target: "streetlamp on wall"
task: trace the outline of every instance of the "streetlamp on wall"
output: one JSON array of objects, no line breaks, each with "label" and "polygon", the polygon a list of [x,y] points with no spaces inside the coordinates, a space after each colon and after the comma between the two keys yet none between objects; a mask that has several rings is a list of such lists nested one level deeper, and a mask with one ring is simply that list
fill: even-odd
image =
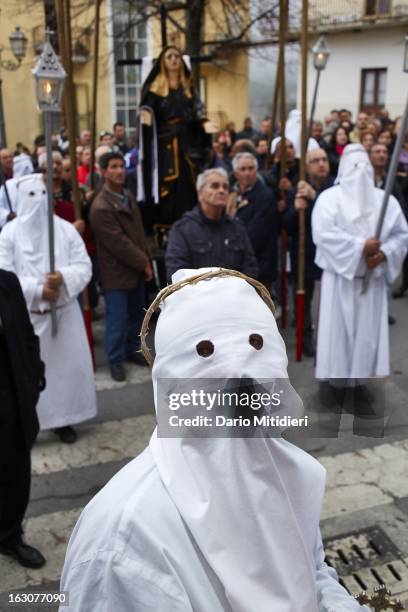
[{"label": "streetlamp on wall", "polygon": [[[61,108],[61,102],[66,74],[63,67],[60,63],[50,42],[50,36],[51,32],[47,29],[45,45],[36,65],[32,71],[36,84],[36,95],[38,107],[43,114],[44,118],[47,160],[47,187],[48,209],[49,246],[50,274],[55,272],[54,227],[54,213],[53,194],[52,171],[52,143],[51,139],[52,123],[52,113],[59,113]],[[57,332],[56,308],[54,303],[51,303],[52,331],[52,335],[55,336]]]},{"label": "streetlamp on wall", "polygon": [[9,37],[10,46],[14,56],[17,60],[19,65],[26,54],[27,46],[28,41],[24,34],[21,30],[18,25]]},{"label": "streetlamp on wall", "polygon": [[321,72],[325,69],[327,63],[330,56],[330,51],[327,45],[326,38],[322,35],[315,44],[312,48],[313,57],[313,61],[314,67],[316,71],[316,78],[314,92],[312,102],[309,126],[309,134],[311,133],[315,110],[320,77]]},{"label": "streetlamp on wall", "polygon": [[0,147],[6,147],[6,138],[2,92],[2,86],[1,69],[8,71],[16,71],[20,66],[22,60],[25,56],[27,48],[27,39],[24,34],[20,29],[21,28],[17,26],[15,30],[10,34],[9,39],[11,50],[17,62],[10,60],[3,60],[1,56],[4,49],[1,45],[0,48]]}]

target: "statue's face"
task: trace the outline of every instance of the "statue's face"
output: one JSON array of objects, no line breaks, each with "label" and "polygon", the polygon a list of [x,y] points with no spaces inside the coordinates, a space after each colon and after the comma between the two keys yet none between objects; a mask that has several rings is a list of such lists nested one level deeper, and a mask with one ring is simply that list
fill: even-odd
[{"label": "statue's face", "polygon": [[181,64],[181,57],[179,52],[175,48],[171,48],[166,51],[164,58],[164,63],[165,67],[168,72],[175,72],[180,70]]}]

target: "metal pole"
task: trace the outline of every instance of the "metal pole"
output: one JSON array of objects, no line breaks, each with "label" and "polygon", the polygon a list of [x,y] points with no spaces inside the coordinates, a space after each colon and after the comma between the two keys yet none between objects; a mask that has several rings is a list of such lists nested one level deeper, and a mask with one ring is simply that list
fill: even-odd
[{"label": "metal pole", "polygon": [[309,138],[311,135],[313,122],[316,104],[318,90],[320,77],[321,70],[317,70],[315,85],[312,102],[310,118],[308,134],[309,134]]},{"label": "metal pole", "polygon": [[72,63],[69,38],[70,24],[69,3],[64,7],[64,0],[56,0],[56,7],[57,26],[60,55],[67,75],[64,87],[64,101],[66,125],[68,131],[69,147],[69,155],[71,166],[72,180],[71,178],[72,194],[76,221],[82,217],[81,208],[80,195],[77,178],[76,145],[76,136],[74,114],[74,88],[72,78]]},{"label": "metal pole", "polygon": [[96,135],[97,98],[98,76],[99,39],[100,7],[100,0],[96,0],[95,13],[95,22],[94,45],[93,71],[92,92],[92,110],[91,133],[91,149],[90,172],[90,190],[94,190],[95,184],[95,173],[94,169],[95,161]]},{"label": "metal pole", "polygon": [[[304,181],[306,176],[306,156],[308,136],[307,121],[307,71],[308,49],[308,0],[302,0],[302,21],[301,44],[301,151],[299,179]],[[302,361],[303,337],[304,307],[305,297],[305,209],[298,210],[299,229],[298,234],[298,264],[297,301],[297,338],[296,361]]]},{"label": "metal pole", "polygon": [[[64,97],[66,117],[69,140],[69,150],[72,174],[72,195],[74,204],[75,220],[80,220],[82,217],[82,208],[77,177],[76,146],[75,113],[75,91],[73,79],[72,50],[71,20],[70,5],[70,0],[57,0],[56,3],[59,40],[61,57],[67,74],[64,91]],[[92,333],[92,317],[90,308],[89,293],[87,286],[83,291],[83,312],[88,341],[94,365],[95,364],[93,334]],[[94,161],[91,160],[91,169],[94,165]],[[96,147],[92,145],[92,153]],[[96,3],[100,5],[100,0]]]},{"label": "metal pole", "polygon": [[[402,119],[400,130],[394,148],[388,172],[380,213],[376,228],[375,239],[379,240],[390,196],[393,189],[397,170],[399,161],[399,157],[402,147],[407,127],[408,117],[408,97],[407,99],[404,112]],[[372,271],[373,270],[368,267],[363,280],[362,293],[366,292],[368,287],[369,281]]]},{"label": "metal pole", "polygon": [[286,21],[288,4],[287,0],[280,0],[280,27],[279,52],[280,60],[279,64],[280,100],[280,119],[281,127],[280,134],[281,138],[280,147],[280,171],[281,178],[286,177],[286,150],[285,133],[286,111],[285,86],[285,48],[286,26]]},{"label": "metal pole", "polygon": [[[286,177],[286,150],[285,129],[286,115],[285,82],[285,50],[287,17],[288,13],[288,0],[280,0],[280,7],[279,54],[278,75],[279,79],[279,94],[280,122],[281,126],[280,133],[281,138],[280,145],[280,178]],[[286,268],[287,248],[287,236],[286,232],[283,228],[280,233],[280,261],[281,265],[280,276],[281,320],[281,324],[282,328],[286,328],[287,321],[286,304],[287,282]],[[282,191],[280,195],[281,198],[286,198],[286,194]]]},{"label": "metal pole", "polygon": [[167,41],[166,12],[166,8],[163,2],[160,6],[160,15],[161,29],[162,49],[164,49],[167,45]]},{"label": "metal pole", "polygon": [[5,123],[4,116],[3,98],[2,91],[2,80],[0,76],[0,130],[1,148],[5,148],[7,146],[6,141]]},{"label": "metal pole", "polygon": [[[54,229],[54,214],[53,193],[52,170],[52,151],[51,134],[52,128],[51,115],[51,111],[44,111],[45,134],[46,142],[47,164],[47,187],[48,209],[48,227],[50,272],[52,275],[55,271]],[[51,317],[52,323],[52,336],[57,335],[57,328],[56,307],[55,303],[50,302]]]},{"label": "metal pole", "polygon": [[279,95],[281,85],[280,81],[281,69],[281,59],[280,48],[279,52],[275,82],[272,104],[271,115],[271,123],[269,132],[268,137],[268,146],[266,162],[265,166],[267,170],[272,166],[272,160],[273,156],[271,152],[271,145],[274,135],[274,129],[276,121],[277,113],[278,109]]}]

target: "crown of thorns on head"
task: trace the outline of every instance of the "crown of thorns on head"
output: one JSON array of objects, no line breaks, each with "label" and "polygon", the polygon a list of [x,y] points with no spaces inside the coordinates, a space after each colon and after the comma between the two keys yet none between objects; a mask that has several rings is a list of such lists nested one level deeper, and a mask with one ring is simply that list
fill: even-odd
[{"label": "crown of thorns on head", "polygon": [[147,310],[142,324],[140,336],[141,340],[141,350],[150,367],[152,367],[154,362],[151,351],[147,344],[146,339],[149,332],[149,326],[152,315],[157,310],[167,297],[188,285],[194,285],[201,281],[207,281],[213,278],[232,277],[240,278],[252,285],[263,300],[270,309],[274,317],[275,315],[275,307],[269,292],[263,284],[256,280],[244,274],[237,271],[220,268],[218,270],[201,273],[181,280],[166,287],[159,292],[155,299]]}]

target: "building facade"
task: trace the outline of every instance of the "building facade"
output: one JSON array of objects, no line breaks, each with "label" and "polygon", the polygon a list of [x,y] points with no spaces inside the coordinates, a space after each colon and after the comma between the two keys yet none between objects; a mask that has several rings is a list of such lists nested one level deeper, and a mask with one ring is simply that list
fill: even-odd
[{"label": "building facade", "polygon": [[[156,56],[161,47],[160,34],[160,25],[157,21],[136,19],[129,0],[104,0],[101,5],[97,118],[97,130],[111,130],[114,121],[123,121],[129,134],[135,129],[137,108],[140,100],[141,80],[141,66],[118,66],[117,61],[123,59],[141,58],[147,55]],[[46,26],[55,31],[54,0],[2,0],[0,19],[0,44],[3,62],[13,57],[8,44],[8,37],[18,24],[28,40],[27,53],[17,70],[9,71],[4,68],[1,72],[4,120],[8,146],[12,149],[19,140],[31,148],[35,137],[43,131],[42,118],[36,107],[34,81],[31,71],[43,46]],[[248,58],[246,49],[225,50],[221,58],[201,65],[199,87],[208,111],[208,116],[222,128],[228,120],[234,120],[239,127],[248,111]],[[76,114],[77,130],[89,128],[91,115],[94,26],[94,3],[72,0],[71,5],[73,43],[73,63],[76,98]],[[223,27],[218,0],[212,0],[205,16],[205,40],[212,42],[203,52],[211,52],[222,42]],[[168,27],[169,41],[183,49],[185,42],[169,21]],[[63,124],[64,118],[56,116],[53,124],[56,129]],[[178,14],[177,19],[183,20],[183,16]],[[77,5],[82,8],[75,11]]]},{"label": "building facade", "polygon": [[[309,7],[309,39],[311,48],[320,34],[325,34],[331,53],[326,69],[321,75],[315,117],[322,120],[333,109],[347,108],[352,111],[354,119],[360,110],[377,113],[383,108],[388,110],[392,118],[403,114],[408,88],[408,75],[403,72],[404,50],[405,36],[408,32],[408,0],[311,0]],[[312,98],[316,75],[313,65],[313,58],[310,52],[308,67],[308,95],[309,107]]]}]

